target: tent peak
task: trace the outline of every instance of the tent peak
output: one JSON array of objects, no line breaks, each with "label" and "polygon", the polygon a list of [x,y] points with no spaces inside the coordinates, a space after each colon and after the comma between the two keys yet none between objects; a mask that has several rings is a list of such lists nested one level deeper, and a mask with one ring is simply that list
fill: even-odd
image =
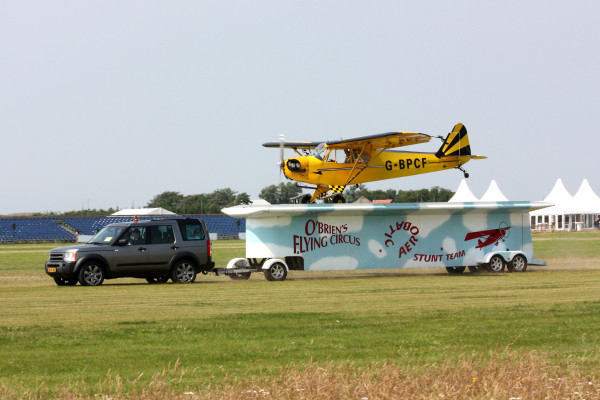
[{"label": "tent peak", "polygon": [[177,214],[163,208],[157,207],[159,208],[146,208],[130,209],[126,209],[120,210],[110,215],[111,216],[173,216]]}]

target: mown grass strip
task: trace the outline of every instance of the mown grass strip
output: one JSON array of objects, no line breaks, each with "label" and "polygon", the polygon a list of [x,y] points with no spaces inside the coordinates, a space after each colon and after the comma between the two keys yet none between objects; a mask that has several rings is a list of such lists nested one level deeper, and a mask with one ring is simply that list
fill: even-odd
[{"label": "mown grass strip", "polygon": [[[123,393],[137,393],[152,383],[153,376],[179,394],[190,388],[205,388],[227,379],[269,379],[288,366],[330,368],[349,362],[362,371],[383,363],[416,369],[447,362],[458,363],[466,355],[474,355],[480,367],[490,359],[508,354],[525,355],[534,352],[551,366],[562,369],[575,365],[584,372],[600,369],[600,268],[587,270],[554,266],[556,258],[548,257],[550,266],[518,274],[448,276],[443,270],[334,272],[328,273],[299,272],[290,275],[290,281],[272,283],[257,275],[249,281],[234,282],[225,277],[200,277],[197,285],[149,285],[133,279],[108,281],[99,288],[58,287],[42,271],[47,254],[36,247],[30,252],[19,247],[0,247],[0,381],[0,386],[52,393],[65,389],[75,391],[80,387],[92,393],[106,393],[118,379]],[[594,240],[584,240],[589,245],[563,246],[562,239],[547,239],[549,253],[560,247],[565,257],[597,259]],[[224,265],[229,259],[243,254],[243,246],[219,246],[215,243],[214,258]],[[178,370],[160,378],[161,373],[177,363]]]}]

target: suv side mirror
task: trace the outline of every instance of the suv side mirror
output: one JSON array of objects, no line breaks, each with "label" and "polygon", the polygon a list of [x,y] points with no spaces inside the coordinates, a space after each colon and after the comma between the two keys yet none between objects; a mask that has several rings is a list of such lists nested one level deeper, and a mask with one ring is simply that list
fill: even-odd
[{"label": "suv side mirror", "polygon": [[123,237],[119,238],[117,242],[116,243],[117,246],[125,246],[129,244],[129,239],[128,235],[124,235]]}]

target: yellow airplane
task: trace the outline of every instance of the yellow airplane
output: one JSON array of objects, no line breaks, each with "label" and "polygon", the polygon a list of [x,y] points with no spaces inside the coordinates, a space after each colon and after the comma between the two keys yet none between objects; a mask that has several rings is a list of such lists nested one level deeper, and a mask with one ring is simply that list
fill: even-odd
[{"label": "yellow airplane", "polygon": [[[409,132],[393,132],[325,142],[290,142],[284,141],[263,143],[264,147],[281,149],[281,167],[284,174],[288,179],[313,185],[303,187],[315,190],[312,196],[308,195],[302,196],[297,200],[301,203],[312,203],[319,199],[334,203],[345,203],[342,193],[346,186],[374,181],[440,171],[455,168],[461,170],[466,178],[470,175],[461,167],[472,159],[484,159],[484,156],[471,155],[470,147],[466,128],[462,123],[457,123],[445,139],[437,135],[444,142],[436,153],[425,153],[391,150],[387,149],[429,142],[433,136],[421,133]],[[299,156],[283,160],[283,148],[292,148]]]}]

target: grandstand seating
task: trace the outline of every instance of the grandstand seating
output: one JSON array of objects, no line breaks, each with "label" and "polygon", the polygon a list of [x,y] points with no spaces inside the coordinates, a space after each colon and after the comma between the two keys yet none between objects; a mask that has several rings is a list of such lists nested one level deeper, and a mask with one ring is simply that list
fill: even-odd
[{"label": "grandstand seating", "polygon": [[[76,237],[74,233],[71,232],[56,222],[54,218],[9,218],[5,219],[0,219],[0,242],[25,241],[74,241]],[[14,223],[15,229],[12,229]]]},{"label": "grandstand seating", "polygon": [[[86,235],[92,235],[109,223],[133,221],[133,217],[31,217],[29,218],[0,218],[0,242],[47,241],[76,241],[76,232]],[[207,225],[209,233],[216,233],[219,238],[237,238],[239,233],[246,231],[245,219],[235,218],[225,215],[189,215],[183,216],[161,217],[165,218],[185,218],[189,217],[203,219]],[[138,219],[142,220],[162,218],[145,216]],[[15,230],[11,228],[15,223]]]}]

